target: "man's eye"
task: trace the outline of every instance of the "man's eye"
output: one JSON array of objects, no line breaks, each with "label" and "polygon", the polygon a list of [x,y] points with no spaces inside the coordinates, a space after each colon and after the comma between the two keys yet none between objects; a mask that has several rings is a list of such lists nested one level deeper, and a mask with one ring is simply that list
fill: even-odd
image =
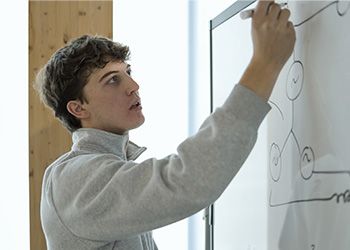
[{"label": "man's eye", "polygon": [[131,75],[131,70],[127,70],[127,73],[130,77]]},{"label": "man's eye", "polygon": [[109,79],[107,83],[118,83],[119,81],[119,77],[116,75],[113,76]]}]

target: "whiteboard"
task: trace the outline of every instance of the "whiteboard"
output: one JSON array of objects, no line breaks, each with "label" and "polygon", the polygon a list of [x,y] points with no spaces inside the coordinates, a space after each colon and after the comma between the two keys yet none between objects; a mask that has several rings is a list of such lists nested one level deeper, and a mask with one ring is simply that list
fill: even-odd
[{"label": "whiteboard", "polygon": [[[288,1],[287,7],[292,11],[291,19],[295,25],[297,40],[293,54],[281,72],[270,100],[272,110],[260,128],[257,144],[242,168],[224,193],[214,205],[214,249],[226,250],[231,249],[308,250],[341,250],[350,249],[350,167],[350,95],[350,1]],[[212,92],[213,108],[221,105],[234,85],[239,79],[251,56],[250,22],[245,22],[235,16],[213,30],[212,65]]]},{"label": "whiteboard", "polygon": [[[264,122],[259,129],[257,142],[253,150],[244,164],[225,191],[214,204],[213,247],[214,250],[266,250],[267,242],[267,185],[268,155],[267,132],[266,122]],[[250,32],[252,23],[248,20],[241,20],[239,15],[235,15],[212,31],[212,91],[213,111],[216,107],[221,106],[232,90],[234,86],[240,79],[252,56],[252,45]],[[255,7],[255,3],[248,8]]]},{"label": "whiteboard", "polygon": [[272,109],[268,116],[269,167],[268,172],[268,249],[295,250],[328,250],[332,249],[343,250],[350,250],[350,136],[349,132],[350,122],[350,1],[289,1],[288,6],[292,14],[291,18],[295,26],[297,38],[296,45],[292,56],[283,69],[271,97]]}]

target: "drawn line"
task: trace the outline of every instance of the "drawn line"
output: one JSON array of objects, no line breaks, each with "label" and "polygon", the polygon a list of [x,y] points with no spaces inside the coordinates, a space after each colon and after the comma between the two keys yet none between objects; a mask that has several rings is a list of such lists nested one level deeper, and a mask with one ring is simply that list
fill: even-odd
[{"label": "drawn line", "polygon": [[313,202],[317,201],[320,202],[324,202],[334,200],[332,199],[336,198],[336,202],[339,203],[342,197],[344,203],[350,202],[350,190],[348,189],[341,193],[335,193],[333,194],[329,197],[318,198],[304,199],[294,200],[282,203],[280,203],[272,204],[271,200],[272,194],[272,189],[270,192],[269,202],[270,207],[277,207],[294,204],[298,203]]},{"label": "drawn line", "polygon": [[278,110],[279,111],[282,118],[283,121],[284,119],[284,118],[283,114],[281,110],[276,103],[273,102],[269,100],[268,102],[275,106]]},{"label": "drawn line", "polygon": [[298,150],[299,154],[300,155],[301,155],[301,151],[300,148],[299,143],[293,130],[291,132],[297,145]]},{"label": "drawn line", "polygon": [[296,145],[298,149],[299,154],[300,156],[300,148],[299,143],[297,139],[295,134],[294,134],[293,130],[290,130],[290,131],[286,139],[285,138],[284,146],[283,144],[281,152],[280,154],[280,158],[284,150],[290,136],[291,135],[292,135],[296,143]]},{"label": "drawn line", "polygon": [[281,151],[280,156],[280,158],[282,154],[287,143],[290,136],[292,132],[292,131],[291,129],[286,139],[285,140],[284,144]]},{"label": "drawn line", "polygon": [[300,23],[294,25],[294,27],[296,27],[300,26],[310,20],[317,15],[332,5],[337,3],[340,1],[335,1],[333,2],[332,2],[318,11],[314,14],[305,20]]},{"label": "drawn line", "polygon": [[342,170],[338,171],[313,171],[313,173],[318,174],[346,174],[350,175],[350,171],[348,170]]},{"label": "drawn line", "polygon": [[294,128],[294,113],[295,115],[294,108],[294,101],[296,100],[292,100],[292,123],[291,130],[295,129]]},{"label": "drawn line", "polygon": [[[311,162],[311,160],[307,154],[305,154],[303,158],[303,161],[305,161],[305,158],[309,164],[310,160]],[[313,173],[314,173],[314,172],[313,171]]]},{"label": "drawn line", "polygon": [[[342,13],[339,11],[339,5],[337,5],[337,11],[338,13],[341,17],[346,15],[350,8],[350,2],[348,2],[348,5],[346,10]],[[338,0],[338,4],[339,2],[339,0]]]}]

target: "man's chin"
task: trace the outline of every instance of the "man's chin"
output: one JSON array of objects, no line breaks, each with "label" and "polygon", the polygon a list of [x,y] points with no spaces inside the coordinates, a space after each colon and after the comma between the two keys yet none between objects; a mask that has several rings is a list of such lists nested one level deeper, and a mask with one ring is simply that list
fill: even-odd
[{"label": "man's chin", "polygon": [[140,121],[132,128],[129,130],[135,129],[140,127],[144,124],[145,120],[144,116],[141,120],[140,118]]}]

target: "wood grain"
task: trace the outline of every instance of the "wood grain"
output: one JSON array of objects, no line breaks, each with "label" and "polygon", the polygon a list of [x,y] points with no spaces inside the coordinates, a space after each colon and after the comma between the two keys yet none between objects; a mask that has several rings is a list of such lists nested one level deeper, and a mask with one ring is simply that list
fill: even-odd
[{"label": "wood grain", "polygon": [[46,249],[46,245],[44,236],[42,232],[40,220],[40,202],[42,178],[45,170],[47,166],[63,153],[70,150],[71,145],[71,138],[69,133],[54,116],[52,112],[41,103],[37,94],[33,88],[33,83],[36,73],[48,60],[55,51],[66,44],[69,40],[84,34],[97,34],[112,38],[112,0],[110,1],[29,1],[29,155],[30,201],[30,245],[32,250],[41,250]]}]

